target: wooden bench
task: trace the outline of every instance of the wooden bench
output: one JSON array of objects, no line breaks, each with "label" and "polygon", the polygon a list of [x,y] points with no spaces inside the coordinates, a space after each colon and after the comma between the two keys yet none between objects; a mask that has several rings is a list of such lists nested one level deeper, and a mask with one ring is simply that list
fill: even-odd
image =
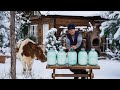
[{"label": "wooden bench", "polygon": [[[100,69],[100,66],[98,65],[94,66],[86,65],[88,66],[83,66],[79,65],[71,66],[67,64],[63,66],[57,65],[48,65],[47,64],[46,69],[53,69],[52,78],[55,79],[55,77],[87,77],[87,80],[89,76],[91,80],[92,79],[94,78],[93,69]],[[57,74],[55,73],[55,69],[88,69],[88,74]]]},{"label": "wooden bench", "polygon": [[0,63],[5,63],[6,58],[11,58],[11,56],[5,55],[0,55]]}]

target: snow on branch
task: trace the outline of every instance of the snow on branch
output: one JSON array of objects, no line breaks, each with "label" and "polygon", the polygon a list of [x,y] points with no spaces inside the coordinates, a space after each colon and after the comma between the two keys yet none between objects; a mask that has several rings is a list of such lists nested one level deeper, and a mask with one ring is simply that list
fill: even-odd
[{"label": "snow on branch", "polygon": [[45,46],[46,51],[47,51],[51,48],[52,48],[57,51],[57,49],[56,45],[57,41],[55,36],[55,32],[57,32],[57,29],[56,28],[52,28],[46,33],[45,38],[43,41],[43,45]]},{"label": "snow on branch", "polygon": [[[114,35],[114,39],[116,39],[120,40],[120,26]],[[118,37],[119,37],[119,38],[118,39]]]}]

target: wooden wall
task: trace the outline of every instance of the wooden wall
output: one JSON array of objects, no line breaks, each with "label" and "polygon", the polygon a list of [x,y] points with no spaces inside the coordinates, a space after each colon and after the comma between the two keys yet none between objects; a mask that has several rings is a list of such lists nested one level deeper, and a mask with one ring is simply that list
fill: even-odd
[{"label": "wooden wall", "polygon": [[[58,27],[62,26],[66,26],[65,27],[70,23],[73,23],[77,26],[89,26],[89,23],[87,22],[91,22],[93,26],[94,24],[95,26],[95,23],[93,19],[85,17],[79,17],[75,16],[77,17],[63,16],[43,16],[40,18],[35,18],[32,20],[32,24],[38,24],[39,28],[38,29],[38,37],[39,35],[38,39],[38,43],[41,44],[42,44],[43,40],[42,42],[43,38],[43,32],[42,27],[43,29],[43,24],[49,24],[49,29],[54,27],[55,24],[55,28],[56,27],[58,31],[57,31],[56,35],[57,39],[60,35],[60,32],[63,30]],[[99,38],[97,34],[97,33],[101,33],[98,31],[100,31],[98,27],[93,31],[95,32],[91,32],[90,35],[90,40],[91,42],[90,47],[92,47],[96,48],[100,53],[100,47],[99,49],[100,46],[95,47],[92,45],[92,42],[94,38]],[[84,39],[86,37],[85,35]]]}]

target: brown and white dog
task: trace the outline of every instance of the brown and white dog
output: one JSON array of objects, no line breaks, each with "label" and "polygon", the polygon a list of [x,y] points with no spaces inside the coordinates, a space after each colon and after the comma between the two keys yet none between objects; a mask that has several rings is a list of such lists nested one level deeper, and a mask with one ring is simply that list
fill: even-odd
[{"label": "brown and white dog", "polygon": [[31,72],[34,58],[36,58],[42,62],[46,62],[47,59],[46,58],[43,50],[40,45],[37,44],[33,41],[27,38],[28,39],[22,40],[24,39],[19,40],[16,45],[16,58],[19,59],[22,63],[23,68],[23,72],[24,74],[26,70],[27,71]]}]

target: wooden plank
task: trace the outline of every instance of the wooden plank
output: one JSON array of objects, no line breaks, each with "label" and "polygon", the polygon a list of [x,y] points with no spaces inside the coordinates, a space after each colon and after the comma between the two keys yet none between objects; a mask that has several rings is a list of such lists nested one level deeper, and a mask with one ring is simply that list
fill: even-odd
[{"label": "wooden plank", "polygon": [[49,69],[100,69],[100,66],[99,65],[93,66],[88,65],[84,66],[78,65],[71,66],[67,64],[62,66],[58,65],[47,65],[46,68]]},{"label": "wooden plank", "polygon": [[11,56],[7,55],[0,55],[1,56],[8,58],[11,58]]},{"label": "wooden plank", "polygon": [[90,74],[54,74],[55,77],[90,77]]}]

